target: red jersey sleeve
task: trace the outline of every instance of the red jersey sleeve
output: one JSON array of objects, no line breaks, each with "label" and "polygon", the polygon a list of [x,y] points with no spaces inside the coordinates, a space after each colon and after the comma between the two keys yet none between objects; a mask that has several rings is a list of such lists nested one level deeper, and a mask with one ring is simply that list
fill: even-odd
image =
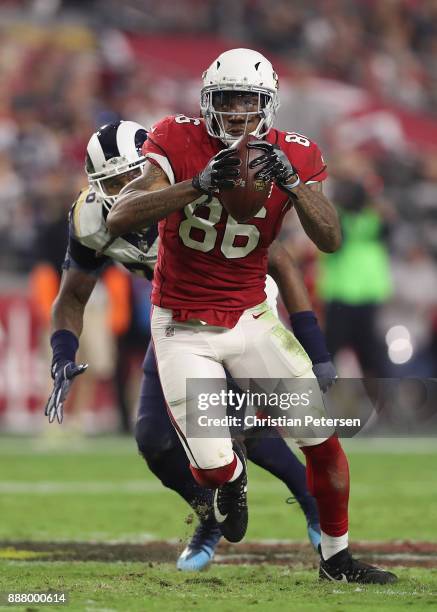
[{"label": "red jersey sleeve", "polygon": [[148,138],[144,143],[142,149],[142,154],[146,156],[151,162],[159,166],[166,174],[171,184],[176,183],[174,168],[172,162],[172,158],[174,155],[172,143],[172,128],[175,123],[175,116],[168,116],[157,122],[151,129],[148,134]]},{"label": "red jersey sleeve", "polygon": [[[204,144],[204,128],[201,118],[191,118],[180,115],[168,116],[156,123],[151,129],[141,151],[153,163],[158,164],[166,174],[171,184],[190,178],[195,175],[187,176],[189,163],[188,158],[195,158],[199,155]],[[202,161],[200,169],[206,164]]]},{"label": "red jersey sleeve", "polygon": [[325,180],[328,176],[325,163],[319,148],[316,143],[301,134],[288,132],[279,132],[278,144],[286,154],[293,166],[296,170],[302,182],[306,183],[311,182],[319,182]]}]

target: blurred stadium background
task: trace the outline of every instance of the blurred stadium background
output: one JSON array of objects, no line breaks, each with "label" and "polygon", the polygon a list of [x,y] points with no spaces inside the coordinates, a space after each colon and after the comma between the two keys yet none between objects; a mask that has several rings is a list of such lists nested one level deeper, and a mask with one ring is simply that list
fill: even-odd
[{"label": "blurred stadium background", "polygon": [[[320,143],[331,176],[326,187],[339,208],[345,235],[344,247],[336,254],[321,258],[299,227],[293,212],[287,216],[281,238],[300,263],[341,376],[434,377],[437,363],[437,6],[436,0],[4,0],[0,1],[0,517],[0,590],[71,590],[73,609],[144,610],[146,597],[151,610],[194,609],[200,602],[209,610],[277,609],[278,601],[302,610],[332,610],[334,598],[342,609],[397,609],[403,602],[418,611],[435,605],[435,569],[437,562],[435,523],[436,440],[346,440],[352,473],[351,526],[354,547],[379,564],[402,565],[399,590],[348,590],[342,585],[315,588],[315,557],[304,544],[305,524],[296,507],[285,504],[285,487],[258,468],[250,467],[250,523],[247,540],[234,553],[249,564],[254,539],[287,540],[275,561],[270,547],[260,560],[287,565],[279,569],[269,566],[213,567],[205,578],[177,577],[173,562],[194,529],[185,502],[159,484],[137,455],[133,436],[123,438],[134,418],[142,357],[148,340],[149,286],[115,266],[108,269],[89,302],[80,358],[90,363],[89,371],[74,384],[63,426],[49,425],[42,412],[50,387],[48,342],[50,307],[57,292],[66,243],[68,210],[85,181],[84,156],[89,135],[101,124],[119,118],[135,120],[149,127],[168,112],[197,115],[201,72],[221,51],[234,47],[257,48],[271,59],[279,74],[281,103],[277,127],[303,133]],[[301,541],[291,550],[290,539]]]},{"label": "blurred stadium background", "polygon": [[[293,213],[288,215],[281,238],[300,262],[316,308],[324,324],[341,376],[434,376],[437,358],[437,4],[434,0],[341,1],[325,0],[167,0],[159,2],[144,0],[2,0],[0,10],[0,273],[0,432],[36,432],[48,427],[41,413],[50,386],[48,340],[50,306],[59,286],[59,272],[65,249],[68,209],[85,181],[83,167],[86,142],[97,126],[117,118],[132,119],[150,127],[155,120],[171,112],[197,115],[201,72],[219,52],[238,45],[261,50],[272,60],[280,76],[281,107],[276,125],[281,128],[301,132],[320,143],[331,173],[327,188],[341,211],[346,240],[343,249],[336,255],[321,257],[300,230]],[[92,298],[81,343],[82,358],[92,365],[76,385],[65,425],[89,433],[127,430],[134,413],[141,359],[148,337],[148,286],[115,267],[107,272]]]}]

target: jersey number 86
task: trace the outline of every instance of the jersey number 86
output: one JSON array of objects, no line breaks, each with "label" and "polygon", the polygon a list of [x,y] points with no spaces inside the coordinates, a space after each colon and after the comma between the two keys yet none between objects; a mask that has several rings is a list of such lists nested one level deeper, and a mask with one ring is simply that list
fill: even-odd
[{"label": "jersey number 86", "polygon": [[[223,210],[219,201],[214,197],[211,202],[205,205],[209,210],[209,214],[207,218],[196,217],[193,213],[199,200],[191,203],[184,208],[186,219],[180,223],[179,230],[179,235],[184,245],[195,250],[201,251],[205,253],[212,251],[216,245],[218,234],[217,230],[215,226],[220,220]],[[252,224],[240,224],[228,214],[228,217],[220,248],[223,255],[228,259],[244,258],[252,252],[258,245],[260,238],[260,233],[257,227]],[[194,238],[191,234],[193,227],[203,231],[203,239]],[[236,236],[246,237],[247,240],[244,246],[234,246]],[[267,213],[265,206],[254,216],[257,218],[265,218]]]}]

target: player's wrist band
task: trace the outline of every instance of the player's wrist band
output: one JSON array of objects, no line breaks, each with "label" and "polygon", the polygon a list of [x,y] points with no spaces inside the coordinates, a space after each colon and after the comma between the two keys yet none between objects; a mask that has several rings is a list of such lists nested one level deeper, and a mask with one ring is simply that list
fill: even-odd
[{"label": "player's wrist band", "polygon": [[76,353],[78,349],[79,345],[78,339],[73,332],[65,329],[56,331],[52,335],[50,341],[53,353],[52,365],[58,363],[61,361],[75,361]]},{"label": "player's wrist band", "polygon": [[193,177],[192,181],[192,185],[196,190],[200,192],[200,194],[211,195],[211,192],[201,187],[200,182],[199,175],[197,175]]},{"label": "player's wrist band", "polygon": [[290,323],[294,334],[310,358],[313,364],[329,361],[331,360],[331,356],[327,348],[325,337],[319,326],[316,315],[313,311],[302,311],[290,315]]},{"label": "player's wrist band", "polygon": [[212,200],[213,196],[213,192],[205,190],[200,186],[199,175],[196,175],[192,180],[192,185],[195,189],[199,191],[199,193],[207,196],[207,199],[196,204],[194,210],[197,208],[206,204],[209,204]]},{"label": "player's wrist band", "polygon": [[301,183],[300,178],[297,173],[295,173],[289,178],[295,177],[295,179],[293,183],[288,183],[284,184],[284,187],[288,189],[292,189],[296,187]]}]

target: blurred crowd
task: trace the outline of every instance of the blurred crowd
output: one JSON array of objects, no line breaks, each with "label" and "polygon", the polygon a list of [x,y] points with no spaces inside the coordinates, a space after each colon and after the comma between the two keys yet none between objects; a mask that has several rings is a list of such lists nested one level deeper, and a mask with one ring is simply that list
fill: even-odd
[{"label": "blurred crowd", "polygon": [[[199,33],[214,33],[229,37],[235,37],[265,50],[283,55],[292,62],[301,61],[323,76],[365,86],[379,95],[397,100],[413,108],[435,113],[437,96],[437,3],[433,0],[294,0],[221,0],[167,0],[161,3],[150,0],[128,0],[121,5],[115,0],[96,0],[85,3],[99,15],[105,13],[106,23],[144,32]],[[80,9],[81,1],[50,3]]]},{"label": "blurred crowd", "polygon": [[[129,35],[146,37],[158,34],[224,39],[223,49],[238,45],[257,48],[280,59],[291,75],[280,83],[305,94],[308,78],[329,79],[363,90],[375,98],[431,119],[437,108],[437,0],[304,0],[292,2],[285,0],[124,0],[5,0],[1,3],[0,108],[0,265],[4,290],[6,274],[25,276],[41,260],[59,270],[65,244],[67,211],[84,182],[83,164],[86,142],[97,126],[120,117],[136,120],[149,127],[154,120],[170,112],[197,112],[192,94],[182,95],[181,83],[162,75],[158,81],[148,65],[136,56],[129,42]],[[398,327],[407,329],[392,336],[408,357],[395,357],[391,368],[376,369],[380,375],[402,372],[428,376],[435,373],[437,346],[437,142],[425,149],[403,143],[399,149],[372,144],[336,147],[322,120],[318,132],[307,134],[323,144],[332,178],[329,189],[343,213],[347,240],[377,243],[387,256],[387,266],[374,271],[384,288],[375,294],[378,305],[386,305],[375,321],[382,345],[387,330]],[[327,304],[349,299],[331,292],[326,264],[315,262],[315,256],[290,219],[282,235],[302,261],[315,301]],[[337,183],[347,181],[350,190],[340,194]],[[368,235],[357,227],[362,223],[372,229]],[[357,276],[364,262],[355,259]],[[408,342],[414,349],[414,361],[410,360]],[[359,206],[355,197],[361,187],[363,191]],[[376,227],[369,219],[368,213],[377,217]],[[291,129],[305,131],[301,125],[292,124]],[[373,276],[366,263],[366,279]],[[198,92],[200,82],[198,78],[193,87]],[[324,107],[317,109],[323,119]],[[365,290],[361,302],[368,300]]]}]

